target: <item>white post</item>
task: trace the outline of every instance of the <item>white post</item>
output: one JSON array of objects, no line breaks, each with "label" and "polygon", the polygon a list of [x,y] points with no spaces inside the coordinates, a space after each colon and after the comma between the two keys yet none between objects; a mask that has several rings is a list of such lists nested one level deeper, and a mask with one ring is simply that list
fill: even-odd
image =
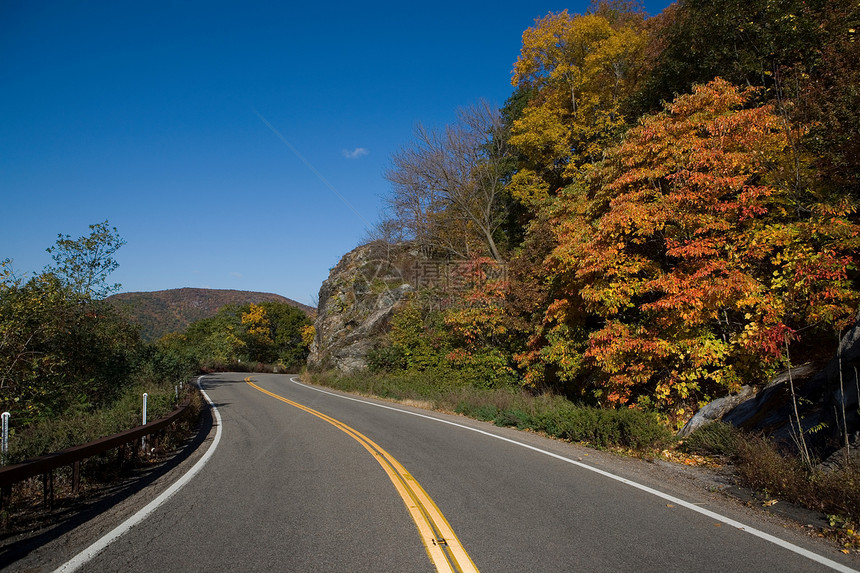
[{"label": "white post", "polygon": [[0,454],[2,454],[2,464],[6,464],[6,458],[8,451],[8,442],[9,424],[9,420],[11,415],[8,411],[1,414],[0,417],[2,417],[2,442],[0,442]]},{"label": "white post", "polygon": [[[142,424],[146,426],[147,420],[147,405],[148,393],[144,393],[143,396],[142,420]],[[145,452],[146,442],[146,436],[142,436],[141,443],[142,447]]]}]

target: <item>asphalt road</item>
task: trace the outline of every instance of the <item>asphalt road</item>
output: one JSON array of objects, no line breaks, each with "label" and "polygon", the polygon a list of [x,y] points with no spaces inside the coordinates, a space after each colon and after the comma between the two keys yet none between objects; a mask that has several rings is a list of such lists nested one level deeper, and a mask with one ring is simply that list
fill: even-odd
[{"label": "asphalt road", "polygon": [[[464,419],[376,401],[349,399],[297,384],[285,375],[251,375],[254,386],[245,381],[246,373],[207,376],[204,386],[220,412],[222,436],[211,458],[191,482],[79,570],[96,572],[209,571],[435,571],[435,567],[403,499],[378,458],[347,430],[283,400],[287,400],[330,417],[373,443],[397,461],[434,501],[480,572],[591,571],[751,571],[808,572],[834,569],[748,532],[751,528],[857,570],[857,558],[843,555],[832,546],[713,493],[677,482],[643,462],[626,461],[557,441]],[[709,510],[725,518],[699,513],[659,495],[588,469],[594,467]],[[744,530],[732,525],[731,519],[742,523]]]}]

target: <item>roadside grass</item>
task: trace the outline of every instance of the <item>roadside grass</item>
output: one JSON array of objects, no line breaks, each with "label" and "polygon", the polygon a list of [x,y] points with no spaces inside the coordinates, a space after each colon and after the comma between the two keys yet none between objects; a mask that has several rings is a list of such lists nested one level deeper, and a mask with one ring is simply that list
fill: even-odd
[{"label": "roadside grass", "polygon": [[[47,507],[43,501],[44,489],[42,478],[37,477],[19,482],[12,486],[8,505],[0,513],[0,540],[22,532],[41,528],[46,524],[67,518],[72,507],[81,500],[100,495],[125,479],[136,469],[163,461],[165,455],[177,450],[194,430],[204,405],[200,392],[190,391],[191,407],[179,422],[158,433],[147,452],[143,453],[136,447],[115,448],[102,454],[85,459],[80,464],[81,478],[80,489],[76,494],[73,490],[72,466],[58,467],[52,473],[54,500],[53,507]],[[142,422],[142,393],[148,393],[147,407],[148,421],[154,421],[167,415],[178,406],[174,384],[138,380],[130,384],[111,406],[92,411],[81,409],[70,411],[56,418],[36,423],[10,436],[7,463],[12,464],[112,435],[137,426]],[[185,400],[181,393],[178,400]]]},{"label": "roadside grass", "polygon": [[776,500],[784,500],[827,514],[832,529],[828,534],[844,548],[860,549],[860,535],[857,530],[860,525],[860,463],[848,461],[833,469],[819,467],[807,468],[797,456],[780,450],[777,445],[761,436],[749,434],[722,422],[713,422],[698,429],[679,444],[679,449],[687,453],[720,457],[730,462],[741,484],[764,495],[772,503]]},{"label": "roadside grass", "polygon": [[410,372],[400,374],[374,374],[365,372],[349,375],[330,373],[304,373],[305,378],[312,383],[359,394],[421,404],[436,410],[454,413],[504,426],[543,433],[552,437],[584,444],[598,449],[621,448],[640,454],[652,454],[673,442],[671,434],[653,413],[630,409],[609,410],[575,404],[560,396],[546,394],[535,395],[518,388],[477,388],[435,378],[430,372]]},{"label": "roadside grass", "polygon": [[95,410],[76,408],[57,417],[39,421],[18,432],[13,431],[10,436],[7,462],[12,464],[91,441],[129,429],[141,424],[142,420],[142,395],[147,392],[147,419],[152,421],[162,417],[174,409],[177,404],[174,385],[170,384],[137,381],[126,388],[115,402],[109,406]]}]

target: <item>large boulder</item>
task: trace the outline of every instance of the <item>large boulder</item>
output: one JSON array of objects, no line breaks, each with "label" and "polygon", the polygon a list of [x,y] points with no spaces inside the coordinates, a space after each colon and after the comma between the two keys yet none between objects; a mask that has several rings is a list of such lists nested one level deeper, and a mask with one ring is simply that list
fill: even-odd
[{"label": "large boulder", "polygon": [[375,241],[356,248],[343,256],[319,290],[318,314],[314,324],[316,333],[308,359],[308,367],[313,370],[334,369],[344,373],[359,371],[367,366],[366,355],[387,331],[391,317],[415,289],[406,281],[416,257],[408,244],[392,244],[382,241]]},{"label": "large boulder", "polygon": [[722,419],[725,414],[733,409],[740,404],[748,400],[755,393],[753,387],[744,385],[738,393],[726,396],[713,401],[700,409],[685,425],[678,433],[678,437],[685,437],[700,427],[714,421]]},{"label": "large boulder", "polygon": [[[809,364],[796,367],[782,373],[763,388],[754,393],[748,390],[741,401],[736,397],[723,398],[701,409],[682,431],[685,435],[703,423],[718,419],[748,431],[762,433],[789,448],[796,447],[797,435],[794,411],[796,401],[807,445],[818,459],[825,459],[844,444],[846,434],[850,437],[860,430],[860,395],[860,318],[841,340],[836,355],[823,368]],[[791,384],[796,398],[792,399]]]}]

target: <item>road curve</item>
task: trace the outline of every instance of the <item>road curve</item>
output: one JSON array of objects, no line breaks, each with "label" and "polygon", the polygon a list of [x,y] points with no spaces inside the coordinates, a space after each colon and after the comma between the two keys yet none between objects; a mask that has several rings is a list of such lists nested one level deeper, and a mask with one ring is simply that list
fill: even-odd
[{"label": "road curve", "polygon": [[[486,572],[559,571],[850,571],[858,562],[829,546],[710,493],[682,488],[661,480],[659,472],[638,472],[613,466],[611,458],[572,445],[464,419],[366,400],[356,401],[292,382],[286,375],[253,375],[247,384],[245,373],[208,376],[204,385],[221,414],[223,435],[218,449],[193,481],[82,567],[81,571],[183,571],[204,569],[250,571],[436,571],[405,501],[374,455],[346,431],[307,410],[322,414],[359,433],[395,459],[435,502],[478,570]],[[591,470],[597,468],[673,497],[666,498]],[[737,523],[783,541],[782,546],[729,525]],[[715,513],[699,513],[666,499],[705,508]],[[796,551],[820,556],[817,561]]]}]

